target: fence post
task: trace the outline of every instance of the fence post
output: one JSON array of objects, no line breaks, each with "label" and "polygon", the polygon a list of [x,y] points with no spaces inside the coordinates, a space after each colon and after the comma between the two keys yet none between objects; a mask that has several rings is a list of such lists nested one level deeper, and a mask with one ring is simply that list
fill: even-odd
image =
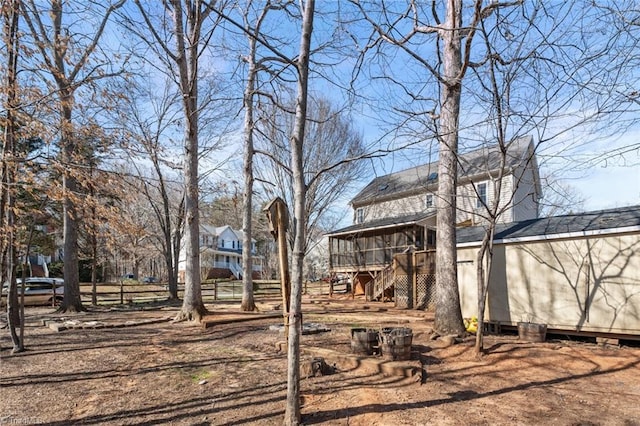
[{"label": "fence post", "polygon": [[120,304],[123,305],[124,303],[124,285],[123,280],[120,280]]},{"label": "fence post", "polygon": [[218,299],[218,283],[215,279],[214,281],[214,301],[217,301]]}]

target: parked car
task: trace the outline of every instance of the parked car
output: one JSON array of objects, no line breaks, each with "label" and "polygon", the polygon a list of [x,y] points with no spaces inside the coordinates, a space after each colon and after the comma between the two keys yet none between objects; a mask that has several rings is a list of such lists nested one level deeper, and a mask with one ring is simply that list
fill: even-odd
[{"label": "parked car", "polygon": [[[64,295],[64,281],[59,278],[33,277],[26,279],[24,291],[24,304],[29,306],[36,305],[52,305],[61,303]],[[2,290],[2,304],[5,305],[8,291],[8,284],[4,283]],[[19,278],[17,281],[19,299],[22,287],[22,283]]]},{"label": "parked car", "polygon": [[157,283],[158,281],[159,280],[155,277],[151,276],[146,276],[148,277],[144,277],[142,281],[144,283]]}]

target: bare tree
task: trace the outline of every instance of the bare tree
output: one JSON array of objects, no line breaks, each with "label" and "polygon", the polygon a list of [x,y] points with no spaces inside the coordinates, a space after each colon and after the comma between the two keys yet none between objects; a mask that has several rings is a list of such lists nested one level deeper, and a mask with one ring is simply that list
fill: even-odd
[{"label": "bare tree", "polygon": [[[52,0],[46,14],[42,6],[31,0],[22,3],[22,10],[24,18],[34,42],[34,49],[40,54],[42,71],[48,73],[52,83],[52,89],[58,101],[60,144],[60,158],[63,190],[64,274],[65,291],[61,311],[80,311],[84,309],[80,300],[78,262],[78,195],[79,179],[74,167],[82,157],[81,152],[82,147],[74,126],[73,115],[78,89],[91,84],[98,80],[119,75],[121,71],[111,71],[112,61],[92,63],[91,59],[96,56],[97,49],[111,15],[124,4],[125,0],[110,2],[105,6],[98,6],[95,2],[89,5],[91,14],[97,14],[102,11],[98,18],[95,31],[91,34],[81,34],[68,30],[65,24],[67,3],[60,0]],[[51,17],[48,24],[42,19],[47,16]]]},{"label": "bare tree", "polygon": [[243,164],[244,188],[242,221],[243,237],[243,254],[242,258],[243,270],[242,276],[243,282],[243,292],[241,306],[242,311],[252,311],[256,309],[253,293],[252,219],[253,207],[254,173],[254,157],[255,153],[254,144],[255,118],[254,107],[257,85],[257,79],[260,65],[257,59],[257,47],[263,21],[270,9],[270,4],[266,3],[255,20],[255,24],[251,24],[248,11],[253,7],[250,1],[244,15],[244,28],[247,33],[248,45],[248,53],[245,58],[247,69],[246,85],[243,97],[244,113],[243,137],[244,141]]},{"label": "bare tree", "polygon": [[294,231],[295,236],[292,253],[291,278],[291,290],[288,347],[287,403],[285,412],[284,425],[297,425],[301,424],[300,403],[300,340],[302,332],[302,311],[301,307],[303,274],[303,263],[305,251],[305,227],[304,223],[306,198],[306,185],[304,177],[304,142],[307,111],[308,83],[311,39],[315,7],[315,0],[307,0],[304,5],[299,54],[296,63],[298,77],[295,121],[294,130],[291,136],[291,163],[293,179],[294,195],[293,213],[295,226]]},{"label": "bare tree", "polygon": [[[457,281],[456,246],[456,229],[457,161],[462,83],[468,70],[472,44],[478,23],[481,17],[502,6],[498,1],[484,7],[482,1],[474,0],[467,14],[468,22],[463,22],[465,11],[462,0],[447,0],[444,5],[444,20],[439,15],[443,11],[435,5],[429,10],[417,2],[411,1],[405,10],[392,10],[385,6],[377,7],[373,14],[361,4],[357,4],[363,16],[372,27],[374,32],[366,48],[374,48],[385,42],[403,52],[425,70],[424,81],[432,84],[430,93],[439,92],[439,100],[433,94],[426,98],[422,93],[414,93],[409,85],[401,87],[410,93],[414,99],[432,105],[413,117],[425,116],[434,122],[426,127],[433,131],[439,147],[437,222],[438,226],[438,245],[436,264],[436,304],[435,329],[439,334],[460,335],[464,334]],[[436,60],[431,60],[422,48],[424,36],[429,37],[436,47],[429,52]],[[395,81],[396,77],[387,75],[388,80]],[[419,90],[427,84],[422,84]]]},{"label": "bare tree", "polygon": [[[326,230],[335,225],[331,207],[365,174],[362,159],[367,156],[362,136],[354,127],[350,116],[344,111],[338,109],[326,99],[309,99],[308,115],[303,156],[304,179],[307,187],[305,206],[305,254],[310,249]],[[286,137],[294,128],[294,117],[286,109],[274,108],[261,123],[260,153],[258,175],[269,198],[281,197],[289,205],[293,205],[294,191],[292,179],[292,169],[290,165],[291,149]],[[290,236],[290,245],[293,245],[293,236]]]},{"label": "bare tree", "polygon": [[[179,108],[179,95],[171,87],[171,81],[166,81],[161,91],[154,85],[147,84],[149,77],[135,79],[127,87],[127,96],[119,113],[118,121],[126,128],[126,132],[131,138],[125,154],[132,169],[133,179],[125,179],[138,191],[142,193],[152,212],[157,224],[150,229],[158,229],[158,233],[152,236],[156,241],[165,263],[170,299],[178,299],[178,257],[181,245],[184,214],[184,198],[178,187],[178,173],[181,165],[174,161],[176,148],[170,142],[181,112]],[[148,159],[148,162],[140,162],[140,158]]]},{"label": "bare tree", "polygon": [[576,188],[554,176],[541,176],[542,185],[545,189],[544,197],[541,201],[540,210],[540,217],[547,217],[567,214],[571,214],[584,211],[584,207],[585,199],[583,195],[578,192]]},{"label": "bare tree", "polygon": [[[181,94],[184,124],[184,167],[185,193],[184,203],[185,209],[184,226],[185,256],[185,290],[182,308],[175,320],[192,320],[199,321],[207,311],[202,301],[200,273],[199,232],[199,176],[198,172],[200,115],[201,109],[199,94],[200,62],[204,49],[209,45],[216,24],[205,29],[204,25],[212,12],[208,2],[200,0],[188,1],[176,0],[164,1],[159,11],[139,1],[135,1],[150,37],[136,29],[135,21],[130,17],[128,27],[138,35],[156,54],[165,67],[169,76],[173,78]],[[156,25],[164,13],[172,16],[172,28],[166,29],[166,24]]]},{"label": "bare tree", "polygon": [[[243,208],[243,273],[243,297],[241,310],[254,310],[252,274],[253,260],[251,252],[254,192],[254,178],[255,134],[259,133],[257,123],[263,119],[260,114],[263,103],[278,103],[279,91],[287,92],[285,70],[292,67],[293,61],[283,53],[282,47],[288,44],[272,34],[270,30],[265,29],[268,17],[276,11],[285,12],[277,16],[296,16],[292,2],[275,3],[270,1],[261,3],[259,8],[253,0],[248,0],[239,4],[240,15],[238,19],[220,8],[214,7],[214,12],[227,22],[230,33],[239,32],[246,38],[248,45],[248,52],[240,55],[246,68],[246,78],[243,95],[244,118],[243,123],[243,167],[244,185]],[[282,22],[275,22],[277,28],[282,27]],[[270,84],[278,88],[266,89]]]}]

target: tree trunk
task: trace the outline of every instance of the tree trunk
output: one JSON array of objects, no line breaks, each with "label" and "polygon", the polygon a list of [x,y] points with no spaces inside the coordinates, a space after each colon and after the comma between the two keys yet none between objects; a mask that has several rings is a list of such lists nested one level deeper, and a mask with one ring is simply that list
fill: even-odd
[{"label": "tree trunk", "polygon": [[444,47],[443,56],[444,80],[442,87],[440,122],[438,182],[437,231],[438,247],[436,253],[436,307],[434,329],[441,335],[461,335],[465,332],[460,306],[460,300],[457,279],[456,222],[457,160],[462,68],[460,30],[462,23],[462,7],[461,0],[449,0],[447,6],[447,15],[442,34]]},{"label": "tree trunk", "polygon": [[[4,128],[4,139],[2,172],[3,189],[2,200],[7,203],[3,207],[3,215],[2,220],[7,230],[3,243],[6,254],[4,267],[6,271],[6,277],[9,284],[7,294],[7,320],[13,346],[12,353],[24,351],[23,332],[23,323],[24,315],[21,315],[17,292],[16,274],[17,254],[15,236],[15,197],[13,189],[15,180],[16,161],[14,161],[16,132],[17,126],[15,113],[17,100],[17,74],[19,1],[12,1],[10,7],[4,11],[4,28],[5,44],[7,51],[6,97],[5,101],[6,115],[6,122]],[[16,327],[20,327],[20,336],[16,331]]]},{"label": "tree trunk", "polygon": [[[170,300],[178,300],[178,280],[176,266],[177,268],[178,260],[175,256],[177,256],[179,252],[180,240],[178,231],[176,231],[175,236],[177,240],[177,244],[173,244],[172,222],[171,218],[169,198],[164,185],[164,181],[161,178],[161,185],[163,202],[164,220],[163,232],[164,240],[164,256],[167,273],[167,279],[169,295]],[[177,222],[174,226],[178,227]]]},{"label": "tree trunk", "polygon": [[[186,190],[185,197],[185,284],[182,308],[175,320],[189,320],[199,322],[207,312],[202,300],[200,268],[199,228],[198,187],[198,156],[197,125],[189,119],[188,123],[185,151],[185,165],[184,169]],[[193,108],[193,114],[197,114]]]},{"label": "tree trunk", "polygon": [[[169,294],[169,300],[178,300],[177,287],[177,277],[174,270],[173,257],[169,249],[165,255],[165,261],[167,272],[167,283]],[[168,247],[172,247],[170,244]]]},{"label": "tree trunk", "polygon": [[478,299],[477,304],[478,311],[477,320],[477,327],[474,351],[477,357],[481,356],[483,352],[484,324],[484,315],[487,293],[489,272],[485,276],[484,262],[488,247],[488,234],[485,234],[480,248],[477,254],[476,263],[477,295]]},{"label": "tree trunk", "polygon": [[[91,208],[91,215],[92,219],[91,228],[91,246],[92,252],[91,275],[92,292],[91,293],[91,302],[93,306],[97,306],[97,278],[98,258],[97,219],[95,204]],[[95,193],[94,186],[91,185],[90,189],[92,200],[95,200]],[[91,176],[93,176],[93,159],[92,162]]]},{"label": "tree trunk", "polygon": [[65,169],[63,173],[63,232],[64,262],[63,266],[64,290],[63,302],[60,308],[60,312],[80,312],[85,310],[81,302],[79,287],[78,236],[78,212],[74,201],[78,188],[78,183],[70,169],[76,150],[76,145],[71,126],[73,96],[68,86],[61,89],[63,103],[61,121],[62,135],[61,139],[62,149],[62,164]]},{"label": "tree trunk", "polygon": [[95,306],[97,305],[97,270],[98,266],[97,257],[97,242],[94,234],[92,237],[92,263],[91,267],[92,267],[91,273],[92,291],[92,305]]},{"label": "tree trunk", "polygon": [[[202,3],[197,0],[190,10],[183,11],[181,0],[172,0],[174,11],[174,28],[177,46],[176,64],[178,68],[179,83],[183,101],[183,108],[185,116],[184,175],[185,183],[185,288],[182,309],[176,316],[176,320],[191,320],[199,322],[207,312],[202,300],[200,269],[199,220],[198,155],[198,62],[199,58],[198,43],[200,39],[200,28],[202,21],[201,9]],[[188,35],[183,26],[184,12],[186,12],[186,20]],[[190,41],[190,45],[185,45],[185,39]]]},{"label": "tree trunk", "polygon": [[294,197],[294,241],[292,253],[292,288],[290,306],[288,352],[287,401],[284,421],[284,425],[297,425],[301,424],[300,401],[300,338],[302,331],[302,313],[301,309],[304,251],[305,253],[305,195],[306,187],[304,179],[303,158],[303,148],[306,120],[310,47],[315,5],[314,0],[307,0],[304,8],[299,56],[297,61],[298,79],[298,89],[294,133],[291,139],[291,165],[293,173]]},{"label": "tree trunk", "polygon": [[244,156],[243,160],[244,174],[243,223],[243,249],[242,253],[243,265],[243,293],[242,297],[241,310],[246,311],[253,311],[256,309],[253,291],[253,279],[252,274],[253,270],[252,245],[252,198],[254,178],[253,171],[253,158],[254,154],[253,133],[254,129],[253,104],[253,98],[255,89],[256,67],[255,59],[256,41],[255,37],[249,37],[249,42],[250,48],[248,60],[248,67],[247,82],[244,97],[245,116],[244,121]]},{"label": "tree trunk", "polygon": [[[188,120],[188,125],[185,152],[185,166],[184,170],[186,191],[185,198],[185,286],[182,307],[175,320],[190,320],[199,322],[207,312],[202,300],[200,272],[199,233],[198,182],[198,155],[197,126],[194,121]],[[192,117],[197,114],[194,107]]]}]

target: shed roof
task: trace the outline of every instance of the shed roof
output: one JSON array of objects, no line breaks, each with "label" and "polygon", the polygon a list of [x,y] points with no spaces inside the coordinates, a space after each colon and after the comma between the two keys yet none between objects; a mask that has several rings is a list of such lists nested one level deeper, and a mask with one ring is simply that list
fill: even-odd
[{"label": "shed roof", "polygon": [[[625,207],[574,214],[534,219],[497,225],[494,241],[507,240],[530,239],[537,237],[543,239],[558,238],[594,234],[600,231],[615,231],[622,232],[637,229],[640,233],[640,206]],[[481,226],[457,229],[457,244],[473,243],[481,241],[485,233],[485,227]]]},{"label": "shed roof", "polygon": [[[403,197],[410,193],[421,191],[428,187],[437,183],[438,160],[433,162],[375,178],[356,195],[350,202],[354,206],[367,204],[368,202]],[[498,145],[482,147],[459,156],[458,179],[470,178],[474,176],[499,169],[500,165],[501,155]],[[533,140],[531,136],[525,136],[515,139],[509,143],[507,150],[507,170],[511,169],[526,162],[533,151]]]}]

